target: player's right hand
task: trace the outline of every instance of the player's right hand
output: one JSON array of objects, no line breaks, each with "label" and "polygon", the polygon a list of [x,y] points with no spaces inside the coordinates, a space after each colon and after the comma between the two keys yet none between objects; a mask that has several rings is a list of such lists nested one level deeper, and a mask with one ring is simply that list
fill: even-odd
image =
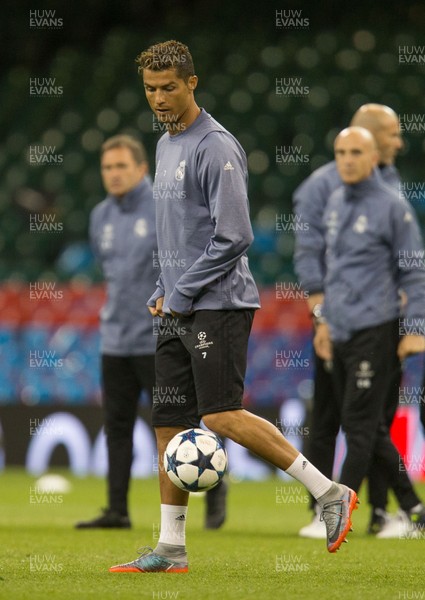
[{"label": "player's right hand", "polygon": [[156,300],[156,306],[154,307],[148,306],[148,308],[152,316],[154,317],[156,316],[163,317],[165,316],[163,310],[162,311],[163,305],[164,297],[161,297]]}]

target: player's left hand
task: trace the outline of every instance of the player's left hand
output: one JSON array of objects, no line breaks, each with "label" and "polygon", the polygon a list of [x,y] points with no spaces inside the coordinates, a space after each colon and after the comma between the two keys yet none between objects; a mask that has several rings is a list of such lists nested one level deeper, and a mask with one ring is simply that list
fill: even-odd
[{"label": "player's left hand", "polygon": [[425,337],[421,335],[415,335],[409,334],[402,337],[401,341],[399,342],[398,349],[397,353],[400,360],[403,361],[407,356],[423,352],[425,352]]},{"label": "player's left hand", "polygon": [[162,309],[163,309],[163,306],[164,296],[157,298],[155,307],[149,306],[148,305],[148,309],[152,316],[157,316],[161,317],[161,318],[165,316]]}]

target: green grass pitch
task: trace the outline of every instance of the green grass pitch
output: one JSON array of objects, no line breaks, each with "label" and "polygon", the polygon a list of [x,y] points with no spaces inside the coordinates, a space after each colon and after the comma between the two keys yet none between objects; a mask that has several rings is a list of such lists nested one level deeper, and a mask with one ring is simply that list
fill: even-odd
[{"label": "green grass pitch", "polygon": [[[364,497],[353,519],[354,531],[338,553],[331,555],[326,550],[324,540],[301,540],[296,533],[309,520],[305,489],[297,483],[285,483],[278,479],[257,483],[252,482],[230,483],[228,518],[221,531],[203,531],[204,500],[199,497],[191,498],[187,531],[190,573],[186,574],[113,574],[108,572],[108,566],[137,558],[137,547],[156,544],[159,525],[159,497],[157,480],[136,480],[132,482],[131,503],[132,531],[80,531],[72,528],[76,521],[96,516],[106,497],[104,480],[95,478],[79,479],[63,474],[72,482],[72,490],[66,494],[43,498],[31,492],[36,480],[20,470],[8,469],[0,475],[0,598],[7,600],[66,600],[177,599],[270,600],[341,599],[346,600],[381,599],[390,600],[425,599],[425,535],[420,539],[375,540],[365,535],[369,511]],[[421,496],[425,500],[425,484],[416,486]]]}]

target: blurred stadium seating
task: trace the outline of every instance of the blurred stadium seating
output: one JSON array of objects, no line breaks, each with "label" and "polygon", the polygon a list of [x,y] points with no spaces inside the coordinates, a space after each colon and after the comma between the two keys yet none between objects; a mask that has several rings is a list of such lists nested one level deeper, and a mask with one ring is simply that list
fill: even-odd
[{"label": "blurred stadium seating", "polygon": [[[425,109],[424,65],[399,65],[398,45],[419,43],[421,38],[414,34],[412,18],[406,31],[393,27],[394,35],[360,24],[346,33],[347,23],[338,29],[316,30],[315,21],[321,12],[311,7],[305,10],[311,26],[305,31],[279,31],[274,24],[274,10],[270,7],[257,15],[264,28],[255,27],[251,16],[249,36],[234,32],[226,20],[219,31],[212,26],[208,35],[185,27],[189,16],[184,11],[175,24],[192,50],[199,75],[198,101],[237,136],[247,152],[250,171],[250,199],[256,239],[251,251],[251,264],[258,282],[265,285],[284,280],[294,280],[292,265],[293,235],[275,232],[275,214],[291,214],[291,192],[309,172],[331,158],[333,137],[362,102],[373,100],[389,104],[401,113],[417,113]],[[42,47],[49,45],[50,54],[34,64],[29,60],[9,65],[2,77],[1,95],[3,136],[0,163],[5,176],[0,180],[0,202],[3,214],[0,232],[0,274],[3,279],[33,280],[47,276],[65,280],[94,274],[89,264],[64,267],[58,259],[70,245],[86,241],[88,212],[103,196],[98,169],[98,154],[101,143],[109,136],[124,131],[143,137],[153,164],[155,143],[159,136],[136,73],[134,58],[146,44],[172,34],[172,28],[166,26],[153,37],[133,21],[128,29],[118,24],[109,30],[95,29],[92,51],[86,44],[61,44],[57,32],[29,32],[29,38],[38,38]],[[406,182],[421,181],[423,176],[424,135],[406,135],[406,149],[398,164]],[[29,215],[35,212],[55,215],[56,221],[63,223],[63,232],[57,235],[36,233],[29,231]],[[34,145],[55,147],[55,155],[64,158],[61,164],[35,166],[29,162],[29,147]],[[276,146],[300,146],[309,163],[299,165],[276,165]],[[276,79],[298,77],[308,93],[297,97],[276,94]],[[34,77],[54,80],[58,93],[40,97],[30,95],[30,79]],[[64,17],[65,37],[78,28],[79,15]],[[414,206],[425,217],[425,197]]]}]

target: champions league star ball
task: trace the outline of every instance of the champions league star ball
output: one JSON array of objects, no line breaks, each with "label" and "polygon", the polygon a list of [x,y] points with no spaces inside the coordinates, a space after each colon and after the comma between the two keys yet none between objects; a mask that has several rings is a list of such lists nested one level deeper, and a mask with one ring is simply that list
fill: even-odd
[{"label": "champions league star ball", "polygon": [[181,489],[194,492],[207,490],[216,486],[222,478],[227,468],[227,454],[220,439],[214,433],[198,428],[182,431],[172,438],[168,444],[164,456],[164,467],[171,481]]}]

